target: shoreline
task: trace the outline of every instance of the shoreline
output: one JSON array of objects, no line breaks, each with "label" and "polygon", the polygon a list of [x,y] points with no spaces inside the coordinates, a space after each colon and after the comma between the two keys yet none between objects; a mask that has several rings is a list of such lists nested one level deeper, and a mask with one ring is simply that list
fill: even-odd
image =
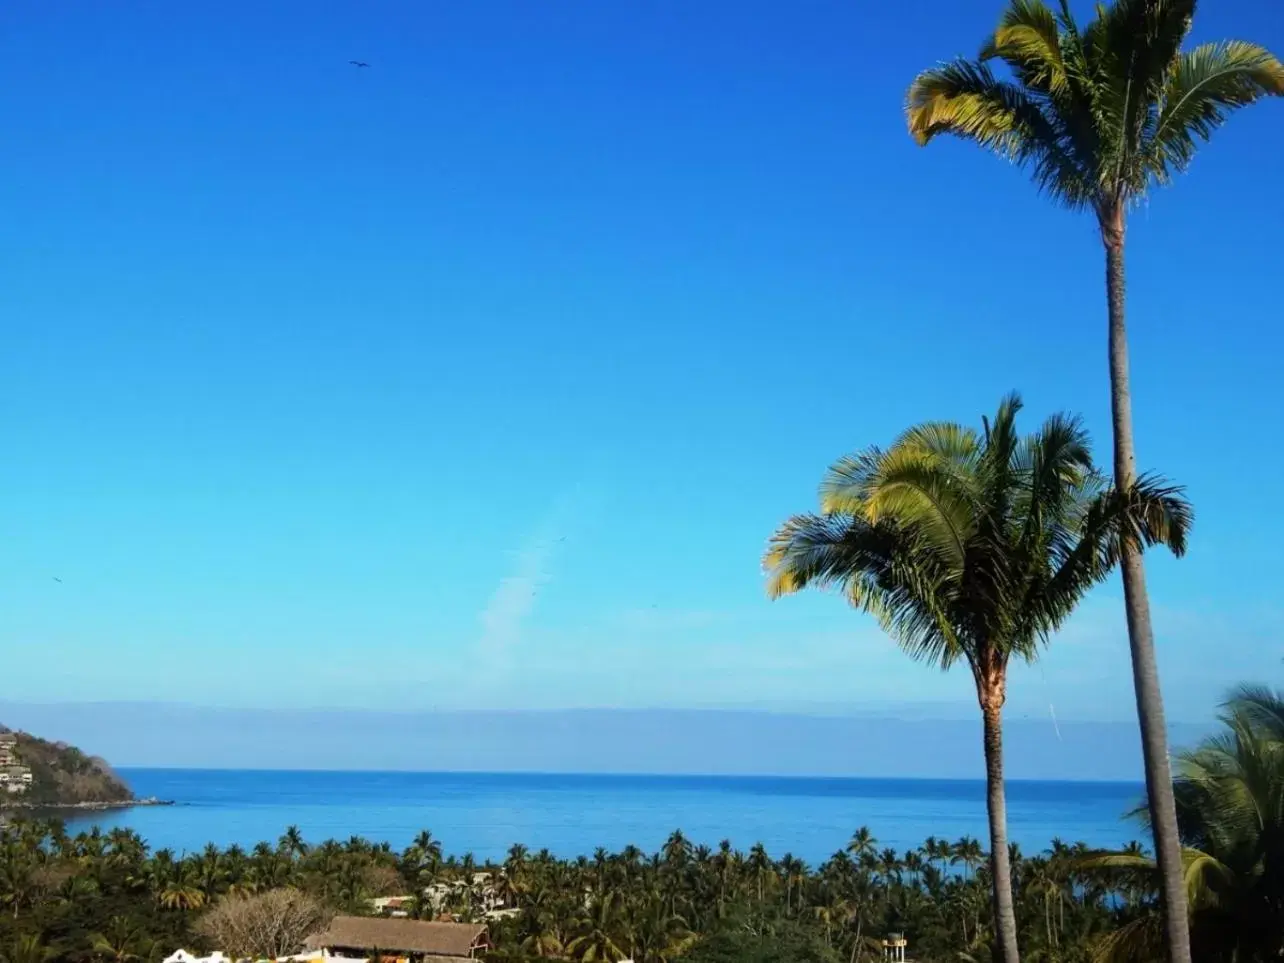
[{"label": "shoreline", "polygon": [[38,811],[101,811],[139,807],[166,806],[176,805],[175,800],[163,800],[156,797],[144,797],[146,798],[112,801],[86,801],[70,803],[17,801],[18,800],[0,800],[0,813],[15,810]]}]

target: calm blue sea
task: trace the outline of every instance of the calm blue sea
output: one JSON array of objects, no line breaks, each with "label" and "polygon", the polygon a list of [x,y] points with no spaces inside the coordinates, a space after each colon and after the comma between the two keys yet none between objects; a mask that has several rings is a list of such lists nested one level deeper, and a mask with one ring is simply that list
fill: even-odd
[{"label": "calm blue sea", "polygon": [[[843,846],[857,827],[867,824],[883,846],[907,849],[932,836],[954,840],[966,834],[984,840],[987,835],[983,783],[968,781],[801,778],[127,769],[121,772],[139,795],[175,800],[179,805],[95,814],[71,821],[72,828],[127,826],[136,830],[153,846],[191,852],[210,842],[248,846],[264,839],[274,841],[288,825],[297,824],[311,841],[359,835],[403,848],[420,829],[430,829],[449,853],[499,859],[515,841],[565,857],[589,854],[600,845],[616,851],[631,843],[652,852],[678,827],[695,842],[714,845],[726,837],[743,850],[760,841],[776,856],[791,853],[815,864]],[[1053,838],[1113,847],[1144,835],[1137,824],[1122,817],[1140,799],[1142,787],[1127,783],[1013,782],[1008,785],[1009,832],[1027,854],[1046,849]]]}]

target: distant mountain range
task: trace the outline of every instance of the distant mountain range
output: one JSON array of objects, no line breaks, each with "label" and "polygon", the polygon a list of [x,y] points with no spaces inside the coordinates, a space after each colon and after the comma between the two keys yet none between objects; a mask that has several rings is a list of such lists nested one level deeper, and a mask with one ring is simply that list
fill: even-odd
[{"label": "distant mountain range", "polygon": [[23,772],[30,772],[30,781],[12,791],[0,791],[0,807],[17,805],[30,806],[72,806],[127,803],[135,799],[127,784],[113,772],[104,760],[86,754],[76,747],[63,742],[52,742],[21,731],[13,731],[0,725],[0,734],[12,736],[13,745],[6,750],[11,757],[9,769],[17,782]]},{"label": "distant mountain range", "polygon": [[[984,772],[979,720],[973,717],[938,718],[916,707],[870,715],[816,715],[739,710],[617,709],[407,712],[298,708],[261,709],[215,708],[168,703],[99,703],[50,705],[0,704],[0,716],[107,753],[122,767],[600,773],[980,778]],[[1131,722],[1071,721],[1017,716],[1005,724],[1005,753],[1008,773],[1012,779],[1141,781],[1142,770],[1137,726]],[[1173,746],[1192,744],[1205,732],[1202,726],[1173,725]]]}]

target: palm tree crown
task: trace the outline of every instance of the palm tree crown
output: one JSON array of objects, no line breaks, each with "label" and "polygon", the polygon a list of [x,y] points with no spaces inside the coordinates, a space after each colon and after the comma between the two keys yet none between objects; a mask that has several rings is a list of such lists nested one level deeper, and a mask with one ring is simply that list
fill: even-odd
[{"label": "palm tree crown", "polygon": [[1077,418],[1054,414],[1035,436],[1020,440],[1014,427],[1021,400],[1011,395],[981,433],[956,424],[928,423],[909,429],[886,451],[876,448],[838,460],[821,485],[821,513],[793,516],[773,535],[765,560],[769,592],[774,598],[817,583],[841,585],[850,603],[872,614],[910,655],[946,669],[962,658],[972,670],[982,695],[1013,656],[1030,660],[1090,587],[1105,577],[1116,560],[1119,535],[1124,531],[1144,545],[1163,543],[1182,554],[1192,515],[1179,490],[1147,476],[1123,496],[1105,484],[1092,462],[1085,430]]},{"label": "palm tree crown", "polygon": [[[1199,141],[1206,141],[1232,111],[1270,95],[1284,95],[1284,65],[1261,45],[1239,41],[1207,43],[1183,52],[1197,0],[1121,0],[1097,6],[1098,17],[1081,29],[1062,0],[1056,13],[1041,0],[1013,0],[976,60],[957,59],[920,73],[908,90],[907,113],[911,133],[921,145],[942,133],[964,137],[1030,168],[1039,186],[1071,208],[1095,210],[1105,223],[1154,184],[1165,185],[1189,165]],[[1010,67],[1011,79],[999,79],[989,65],[996,59]]]}]

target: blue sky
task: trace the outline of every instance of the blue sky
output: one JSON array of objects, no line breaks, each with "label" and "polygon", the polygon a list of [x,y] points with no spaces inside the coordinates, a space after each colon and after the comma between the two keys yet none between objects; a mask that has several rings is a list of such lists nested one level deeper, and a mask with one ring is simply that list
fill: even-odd
[{"label": "blue sky", "polygon": [[[717,707],[964,714],[969,682],[908,663],[872,624],[828,597],[765,601],[757,559],[775,523],[810,506],[827,463],[926,417],[976,421],[1014,387],[1027,397],[1027,428],[1056,408],[1083,412],[1104,455],[1108,436],[1102,256],[1091,222],[1048,206],[1015,169],[959,143],[916,149],[904,132],[901,98],[916,69],[975,48],[1000,11],[996,0],[930,3],[909,30],[898,10],[839,3],[306,3],[16,2],[0,16],[0,287],[0,418],[6,457],[0,476],[0,648],[6,659],[4,698],[15,702],[158,701],[232,707],[394,708]],[[1188,559],[1153,558],[1151,580],[1170,717],[1203,721],[1229,683],[1280,676],[1277,484],[1284,458],[1268,431],[1281,420],[1278,264],[1284,105],[1266,104],[1233,119],[1180,182],[1134,214],[1128,259],[1140,463],[1188,484],[1199,518]],[[1038,669],[1019,672],[1010,699],[1015,718],[1130,719],[1131,687],[1118,586],[1096,592]],[[1284,16],[1267,0],[1227,0],[1201,9],[1196,39],[1242,36],[1284,51]]]}]

